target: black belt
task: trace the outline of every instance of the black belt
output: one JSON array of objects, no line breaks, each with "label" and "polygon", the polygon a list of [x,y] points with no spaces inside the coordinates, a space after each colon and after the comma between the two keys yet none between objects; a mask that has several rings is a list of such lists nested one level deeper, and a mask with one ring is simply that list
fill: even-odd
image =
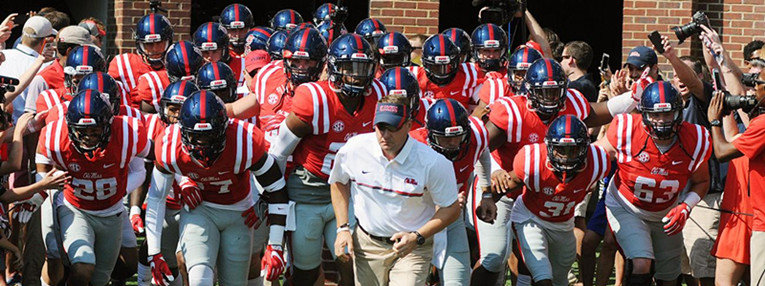
[{"label": "black belt", "polygon": [[376,236],[371,234],[367,231],[359,224],[357,222],[358,227],[368,236],[373,239],[379,241],[392,245],[396,241],[392,241],[391,238],[392,237],[384,237]]}]

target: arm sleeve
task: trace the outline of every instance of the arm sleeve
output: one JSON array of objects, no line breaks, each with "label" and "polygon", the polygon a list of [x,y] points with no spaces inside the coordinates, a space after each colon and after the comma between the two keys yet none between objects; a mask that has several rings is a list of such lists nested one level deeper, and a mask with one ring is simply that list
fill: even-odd
[{"label": "arm sleeve", "polygon": [[442,156],[438,156],[434,163],[429,166],[428,175],[428,180],[426,186],[432,197],[435,204],[441,207],[450,207],[457,199],[458,190],[452,162]]},{"label": "arm sleeve", "polygon": [[128,166],[129,170],[127,182],[127,193],[129,193],[136,189],[144,183],[146,177],[145,160],[141,157],[133,157]]},{"label": "arm sleeve", "polygon": [[491,174],[490,170],[492,162],[492,158],[490,153],[488,149],[484,149],[479,159],[475,169],[476,176],[478,180],[478,185],[481,187],[491,187]]},{"label": "arm sleeve", "polygon": [[153,255],[161,252],[161,241],[163,222],[166,209],[166,197],[174,179],[174,175],[163,173],[155,168],[152,174],[152,180],[147,197],[147,205],[145,218],[146,222],[146,240],[148,248],[148,254]]}]

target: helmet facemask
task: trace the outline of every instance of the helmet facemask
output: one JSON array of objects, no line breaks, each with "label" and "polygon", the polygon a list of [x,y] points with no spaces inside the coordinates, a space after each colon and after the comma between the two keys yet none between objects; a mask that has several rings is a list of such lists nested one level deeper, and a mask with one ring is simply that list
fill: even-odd
[{"label": "helmet facemask", "polygon": [[553,84],[549,86],[532,86],[527,83],[527,87],[529,91],[529,97],[532,107],[543,120],[551,119],[557,115],[560,110],[564,108],[566,99],[566,85],[561,86],[557,84]]},{"label": "helmet facemask", "polygon": [[138,39],[136,44],[138,51],[150,65],[154,68],[160,68],[164,66],[164,59],[167,51],[171,45],[171,39],[162,39],[161,35],[157,34],[149,34],[143,39]]},{"label": "helmet facemask", "polygon": [[225,143],[225,128],[213,128],[213,125],[209,123],[198,123],[192,128],[182,127],[182,142],[187,153],[204,166],[209,167],[215,162],[224,149]]},{"label": "helmet facemask", "polygon": [[284,49],[285,58],[284,61],[284,68],[293,86],[297,86],[303,83],[314,82],[318,80],[324,68],[325,58],[318,59],[314,59],[307,53],[309,52],[299,51],[292,53]]},{"label": "helmet facemask", "polygon": [[458,126],[446,127],[444,131],[440,131],[428,129],[428,143],[431,147],[431,148],[445,156],[449,160],[454,161],[458,160],[467,153],[467,145],[470,139],[469,130],[467,130],[462,126]]},{"label": "helmet facemask", "polygon": [[545,142],[548,150],[548,159],[555,172],[562,173],[566,173],[575,172],[584,167],[586,160],[586,156],[589,143],[586,138],[573,138],[567,137],[556,139],[546,138]]},{"label": "helmet facemask", "polygon": [[90,160],[94,160],[101,157],[103,150],[108,143],[111,132],[110,124],[111,125],[112,116],[108,116],[100,121],[93,118],[82,118],[77,122],[68,122],[69,137],[72,145],[77,151],[84,155]]},{"label": "helmet facemask", "polygon": [[445,85],[452,81],[458,72],[458,68],[460,63],[455,56],[436,56],[432,58],[424,57],[422,59],[423,67],[426,71],[426,75],[430,80],[439,85]]},{"label": "helmet facemask", "polygon": [[[402,53],[398,52],[398,46],[389,46],[381,49],[380,56],[380,64],[384,70],[386,70],[395,67],[407,67],[410,63],[410,54],[401,52]],[[395,47],[395,52],[393,51]]]},{"label": "helmet facemask", "polygon": [[475,48],[474,57],[477,62],[482,69],[486,71],[498,71],[505,67],[507,60],[506,51],[507,53],[507,47],[500,47],[499,41],[495,40],[486,40],[482,46]]},{"label": "helmet facemask", "polygon": [[678,133],[682,120],[682,111],[678,108],[673,108],[670,103],[658,103],[650,110],[643,110],[642,112],[644,125],[653,139],[658,140],[668,140],[673,138]]},{"label": "helmet facemask", "polygon": [[352,55],[351,59],[347,60],[337,61],[334,57],[330,57],[331,68],[330,73],[330,81],[335,89],[339,89],[347,96],[362,96],[372,81],[377,67],[376,63],[373,58],[369,58],[366,54],[361,53],[357,53]]}]

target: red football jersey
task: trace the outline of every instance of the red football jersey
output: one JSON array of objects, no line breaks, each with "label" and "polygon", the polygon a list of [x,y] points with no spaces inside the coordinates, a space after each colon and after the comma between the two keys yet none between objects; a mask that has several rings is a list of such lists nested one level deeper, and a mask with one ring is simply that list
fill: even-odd
[{"label": "red football jersey", "polygon": [[[505,131],[507,135],[507,142],[497,149],[492,152],[492,155],[504,170],[511,170],[513,161],[517,153],[524,145],[542,142],[548,127],[531,107],[526,97],[519,96],[515,97],[503,97],[498,99],[495,103],[490,106],[489,120],[497,127]],[[558,116],[569,114],[583,120],[589,116],[591,106],[580,92],[572,89],[568,89],[566,102],[564,107],[559,111]]]},{"label": "red football jersey", "polygon": [[352,114],[348,113],[341,102],[338,95],[330,88],[328,81],[322,81],[302,84],[296,88],[293,100],[292,113],[312,127],[312,134],[303,138],[293,153],[293,166],[288,166],[287,175],[294,166],[300,165],[315,175],[327,180],[333,164],[336,153],[350,138],[358,134],[372,132],[376,104],[383,94],[382,83],[375,78],[368,89],[361,106]]},{"label": "red football jersey", "polygon": [[233,205],[247,198],[251,193],[250,176],[250,168],[264,156],[267,152],[262,132],[255,125],[236,119],[230,119],[225,133],[226,141],[222,152],[214,163],[208,167],[202,166],[187,153],[181,139],[182,134],[178,124],[169,125],[164,131],[161,141],[155,142],[154,150],[156,161],[168,171],[187,177],[196,182],[201,190],[203,200],[209,202],[221,205]]},{"label": "red football jersey", "polygon": [[226,64],[230,67],[233,72],[234,77],[237,81],[237,88],[245,85],[245,74],[247,74],[245,67],[245,58],[237,55],[229,48],[230,59]]},{"label": "red football jersey", "polygon": [[[468,181],[473,172],[475,163],[477,162],[483,152],[488,146],[488,133],[482,121],[476,117],[470,116],[469,119],[472,132],[469,133],[470,138],[467,152],[456,161],[452,161],[459,193],[466,197],[467,197]],[[411,131],[410,134],[414,139],[423,143],[428,144],[427,138],[428,134],[427,129],[423,127],[416,130]]]},{"label": "red football jersey", "polygon": [[508,83],[506,78],[489,78],[488,75],[485,81],[484,81],[482,86],[478,92],[478,96],[481,101],[488,105],[492,104],[498,99],[504,97],[510,97],[515,95],[511,87]]},{"label": "red football jersey", "polygon": [[471,105],[476,105],[478,102],[477,94],[475,92],[475,88],[483,81],[484,75],[476,65],[468,63],[462,63],[458,68],[457,74],[451,82],[444,86],[440,86],[432,82],[428,79],[424,68],[420,67],[410,67],[410,69],[417,79],[421,90],[422,97],[437,99],[444,98],[451,98],[456,100],[462,104],[468,110]]},{"label": "red football jersey", "polygon": [[621,195],[637,208],[648,211],[655,212],[664,210],[675,205],[677,198],[688,182],[692,173],[708,161],[712,151],[710,135],[707,129],[699,125],[683,122],[679,129],[678,139],[667,152],[662,154],[657,147],[644,126],[641,114],[620,114],[614,118],[607,132],[607,138],[610,144],[616,149],[618,162],[618,170],[613,178],[615,184]]},{"label": "red football jersey", "polygon": [[42,77],[47,85],[47,89],[57,89],[65,87],[65,76],[64,71],[62,66],[58,60],[54,60],[51,64],[39,71],[37,75]]},{"label": "red football jersey", "polygon": [[127,192],[127,182],[130,161],[137,156],[142,156],[148,152],[145,131],[140,120],[136,118],[125,118],[117,115],[112,122],[110,140],[99,158],[89,159],[74,148],[69,138],[66,120],[62,119],[49,124],[41,130],[37,153],[48,158],[57,169],[67,171],[72,178],[72,183],[64,185],[64,197],[71,204],[81,209],[95,211],[107,209],[120,202]]},{"label": "red football jersey", "polygon": [[252,90],[257,99],[260,109],[257,122],[259,128],[265,133],[266,141],[271,142],[278,134],[278,130],[281,123],[292,110],[292,96],[288,90],[289,84],[282,65],[283,61],[277,61],[269,64],[260,69],[251,83]]},{"label": "red football jersey", "polygon": [[37,99],[36,104],[37,113],[41,113],[49,110],[55,106],[64,102],[70,101],[73,97],[70,93],[65,87],[62,87],[57,89],[52,89],[46,90],[40,93]]},{"label": "red football jersey", "polygon": [[160,71],[151,71],[142,75],[138,79],[138,83],[135,89],[133,89],[128,101],[131,106],[136,108],[140,108],[141,102],[145,102],[153,106],[158,113],[160,106],[160,100],[166,88],[170,83],[166,70],[162,70]]},{"label": "red football jersey", "polygon": [[415,130],[419,128],[424,127],[425,121],[427,115],[427,111],[430,107],[436,100],[431,98],[420,98],[419,107],[416,114],[415,114],[412,122],[412,126],[411,130]]},{"label": "red football jersey", "polygon": [[130,94],[133,94],[133,89],[137,88],[139,76],[154,70],[143,58],[141,55],[132,53],[125,53],[116,56],[110,63],[108,73],[111,76],[117,81],[121,82],[126,91]]},{"label": "red football jersey", "polygon": [[524,184],[522,196],[524,204],[533,214],[546,221],[559,222],[571,219],[574,215],[573,208],[582,201],[592,186],[609,173],[611,166],[607,153],[603,147],[593,145],[589,146],[585,167],[572,178],[567,178],[568,182],[563,182],[556,176],[548,159],[548,153],[546,143],[525,145],[514,158],[513,171]]}]

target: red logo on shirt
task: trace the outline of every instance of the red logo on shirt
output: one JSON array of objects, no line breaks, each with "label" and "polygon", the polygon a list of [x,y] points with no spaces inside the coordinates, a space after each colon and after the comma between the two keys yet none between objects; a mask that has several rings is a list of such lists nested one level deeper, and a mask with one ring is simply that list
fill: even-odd
[{"label": "red logo on shirt", "polygon": [[406,184],[411,184],[417,186],[418,184],[416,180],[412,178],[406,178],[405,181]]}]

